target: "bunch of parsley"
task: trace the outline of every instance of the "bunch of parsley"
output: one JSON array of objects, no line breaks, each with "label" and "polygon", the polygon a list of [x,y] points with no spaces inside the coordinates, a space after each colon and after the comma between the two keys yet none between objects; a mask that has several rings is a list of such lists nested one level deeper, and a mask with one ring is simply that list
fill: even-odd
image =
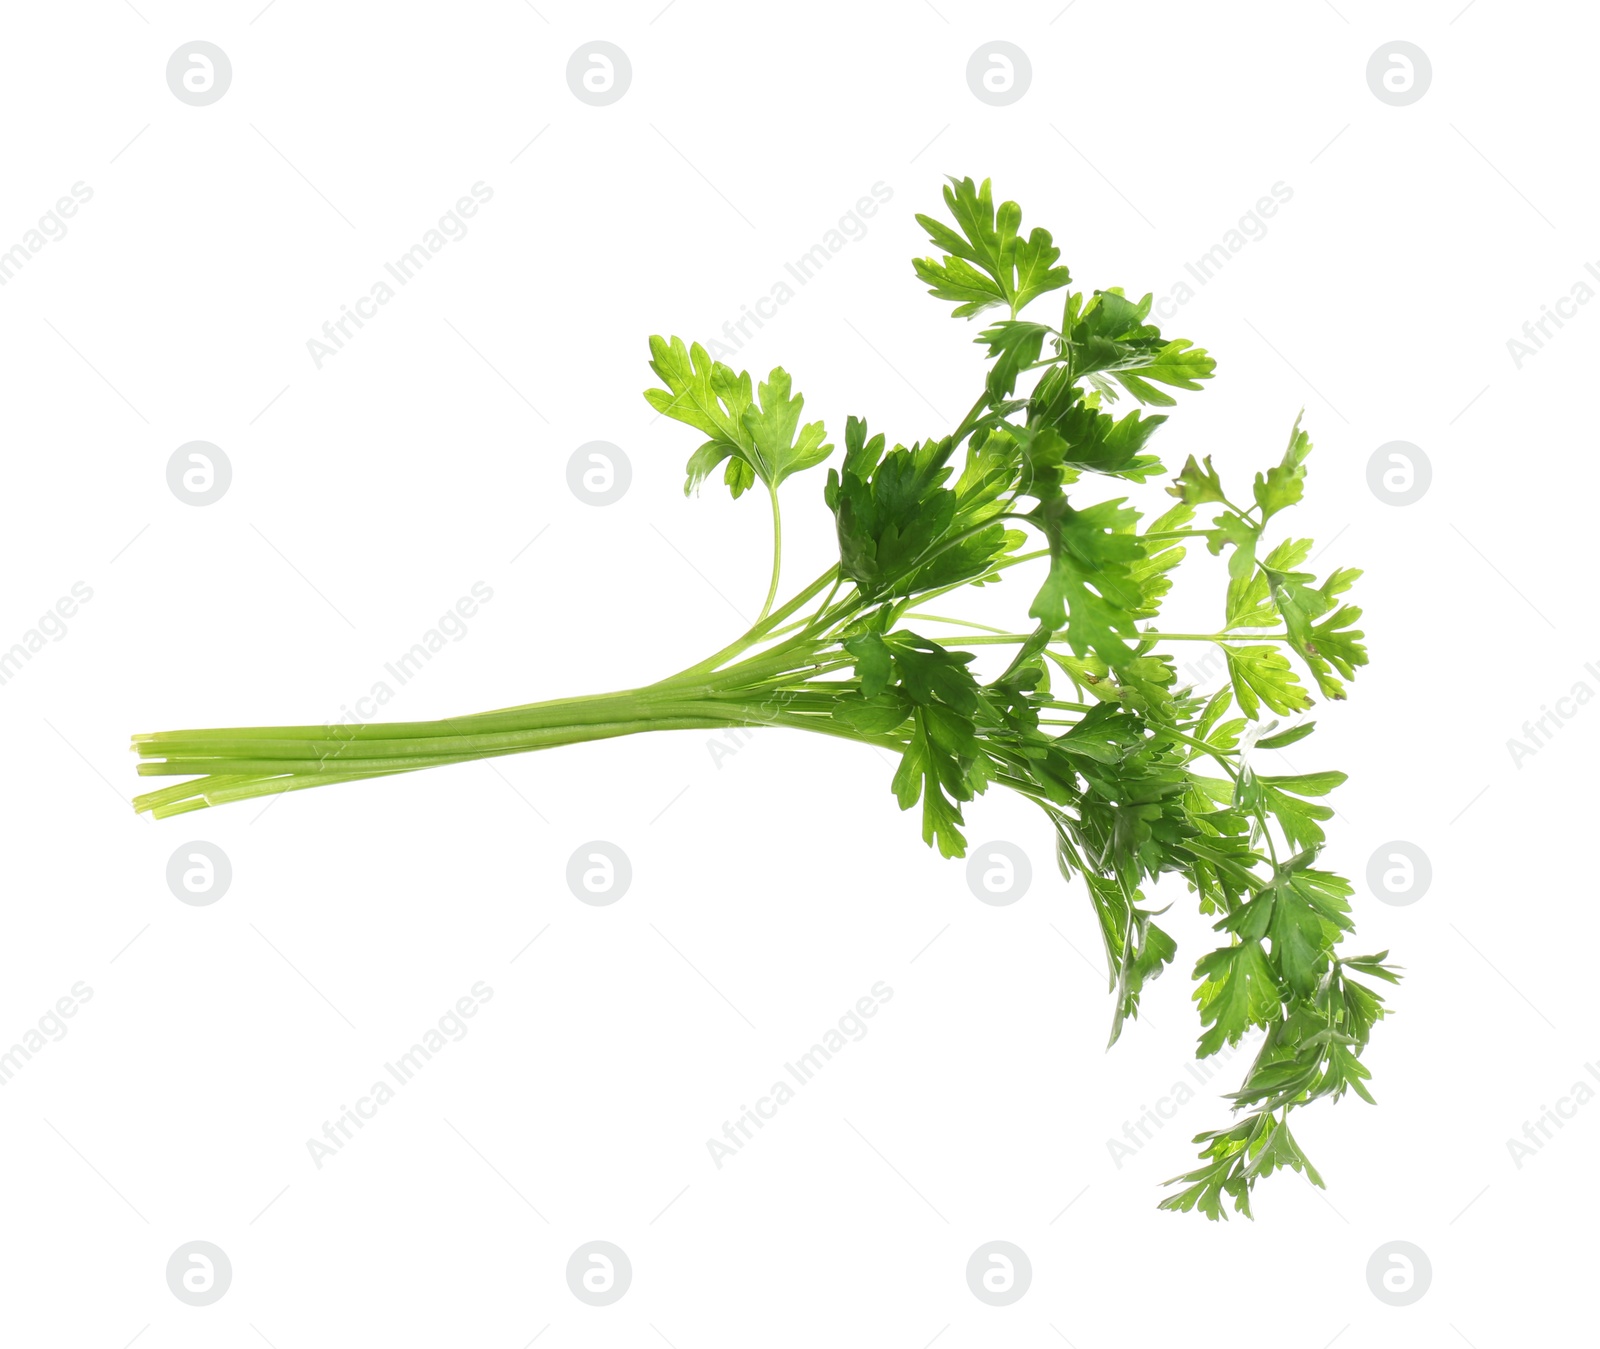
[{"label": "bunch of parsley", "polygon": [[[1367,660],[1356,609],[1340,599],[1360,573],[1341,568],[1321,580],[1306,570],[1310,539],[1266,540],[1269,523],[1302,499],[1310,441],[1297,422],[1280,461],[1255,477],[1247,505],[1230,499],[1210,461],[1189,460],[1166,491],[1175,500],[1150,521],[1123,496],[1090,500],[1088,485],[1106,477],[1141,485],[1166,471],[1147,446],[1176,390],[1197,390],[1215,369],[1208,354],[1148,323],[1151,296],[1134,303],[1119,289],[1077,292],[1047,230],[1022,231],[1020,207],[965,178],[944,189],[953,225],[918,215],[939,255],[915,260],[916,274],[962,318],[1001,312],[978,336],[990,357],[984,387],[957,428],[939,437],[898,445],[851,416],[822,494],[838,535],[839,562],[781,604],[781,484],[833,455],[822,421],[802,422],[803,400],[780,367],[758,385],[680,339],[651,338],[652,406],[706,437],[688,460],[688,492],[717,472],[735,497],[761,486],[771,503],[774,541],[770,586],[758,620],[736,640],[690,668],[645,687],[429,722],[176,731],[133,737],[141,773],[189,779],[134,801],[158,818],[243,799],[644,731],[766,725],[802,729],[876,745],[900,756],[891,786],[903,810],[920,806],[923,839],[949,858],[964,854],[964,807],[994,785],[1020,792],[1048,818],[1062,873],[1082,879],[1105,943],[1114,994],[1112,1042],[1177,951],[1145,893],[1166,872],[1181,876],[1224,940],[1195,965],[1203,1057],[1264,1030],[1227,1128],[1200,1135],[1201,1161],[1162,1206],[1225,1217],[1225,1199],[1248,1215],[1254,1181],[1285,1165],[1323,1183],[1289,1129],[1294,1109],[1351,1092],[1371,1102],[1361,1055],[1385,1006],[1368,981],[1397,979],[1384,957],[1338,954],[1351,925],[1348,881],[1315,865],[1331,810],[1317,800],[1345,780],[1338,771],[1272,777],[1254,771],[1246,749],[1287,747],[1311,733],[1313,724],[1250,726],[1266,713],[1288,717],[1313,705],[1301,672],[1330,700]],[[1189,539],[1228,559],[1223,621],[1213,633],[1168,633],[1153,627]],[[925,612],[923,604],[1041,562],[1026,629],[1010,633]],[[1209,696],[1179,684],[1168,644],[1211,642],[1226,658],[1229,685]],[[1016,648],[999,676],[980,683],[970,647]],[[1033,300],[1065,291],[1056,324],[1018,317]],[[961,639],[934,640],[926,625],[969,630]]]}]

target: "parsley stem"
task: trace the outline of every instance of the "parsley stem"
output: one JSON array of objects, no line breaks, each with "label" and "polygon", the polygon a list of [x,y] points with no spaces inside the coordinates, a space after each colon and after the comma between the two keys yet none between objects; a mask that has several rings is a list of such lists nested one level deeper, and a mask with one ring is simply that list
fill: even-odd
[{"label": "parsley stem", "polygon": [[922,612],[908,612],[901,615],[902,619],[929,621],[970,628],[975,630],[998,634],[1004,634],[1004,629],[960,619]]},{"label": "parsley stem", "polygon": [[973,405],[951,437],[952,445],[958,445],[973,430],[989,405],[989,397],[987,389]]},{"label": "parsley stem", "polygon": [[781,567],[782,536],[781,512],[776,486],[769,485],[769,496],[771,504],[773,525],[773,557],[770,584],[760,613],[756,622],[757,627],[767,619],[778,591]]},{"label": "parsley stem", "polygon": [[1190,633],[1178,633],[1150,630],[1143,630],[1138,634],[1142,638],[1177,641],[1206,641],[1220,643],[1242,641],[1271,640],[1287,640],[1290,635],[1286,632],[1230,632],[1206,634]]},{"label": "parsley stem", "polygon": [[840,577],[840,568],[836,564],[819,576],[804,589],[762,620],[754,624],[736,640],[707,658],[668,678],[672,680],[690,678],[710,672],[772,635],[771,631]]},{"label": "parsley stem", "polygon": [[[162,817],[217,804],[288,791],[657,730],[776,726],[809,730],[897,751],[905,741],[893,733],[859,732],[830,716],[837,695],[821,687],[780,686],[762,700],[760,687],[740,690],[734,697],[710,691],[701,697],[674,701],[663,696],[672,690],[647,689],[601,696],[611,704],[602,718],[594,717],[584,698],[537,705],[537,724],[486,733],[460,734],[460,719],[408,724],[417,734],[315,740],[279,733],[276,738],[253,734],[183,732],[139,737],[135,747],[146,757],[138,766],[141,776],[203,775],[135,798],[136,807]],[[844,659],[816,664],[813,673],[836,669],[853,662]]]},{"label": "parsley stem", "polygon": [[[1043,548],[1026,553],[1009,556],[993,563],[990,571],[996,572],[1016,565],[1049,556],[1049,548]],[[915,598],[922,603],[974,584],[972,580],[963,580],[945,586],[922,592]]]},{"label": "parsley stem", "polygon": [[[1010,520],[1039,526],[1025,514],[1009,511],[999,511],[956,533],[943,536],[938,540],[936,545],[924,550],[911,565],[905,568],[905,575],[912,575],[951,549],[1005,521]],[[918,598],[928,598],[928,594],[921,594]],[[903,602],[909,606],[910,598]]]},{"label": "parsley stem", "polygon": [[1237,783],[1238,774],[1223,756],[1230,753],[1237,753],[1187,735],[1172,728],[1151,724],[1147,727],[1152,735],[1178,740],[1208,755],[1224,768]]},{"label": "parsley stem", "polygon": [[808,633],[815,629],[820,629],[829,626],[825,621],[829,609],[835,596],[843,583],[842,575],[836,577],[829,592],[816,612],[806,617],[799,619],[766,634],[766,639],[772,639],[803,630]]}]

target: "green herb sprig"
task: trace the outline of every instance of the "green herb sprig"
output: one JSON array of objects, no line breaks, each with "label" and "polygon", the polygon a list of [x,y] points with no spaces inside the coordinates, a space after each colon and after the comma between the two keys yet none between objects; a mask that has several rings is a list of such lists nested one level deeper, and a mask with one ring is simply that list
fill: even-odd
[{"label": "green herb sprig", "polygon": [[[1202,1058],[1264,1030],[1226,1128],[1200,1135],[1201,1165],[1179,1178],[1161,1207],[1226,1217],[1225,1201],[1248,1216],[1254,1182],[1285,1165],[1323,1184],[1289,1129],[1293,1110],[1350,1092],[1371,1102],[1362,1055],[1386,1006],[1372,984],[1399,978],[1386,955],[1340,955],[1351,925],[1349,882],[1315,865],[1339,772],[1262,775],[1246,751],[1297,744],[1314,726],[1260,721],[1307,712],[1313,693],[1337,701],[1366,657],[1357,609],[1342,600],[1360,572],[1309,573],[1310,539],[1268,536],[1270,523],[1303,498],[1310,439],[1297,420],[1280,461],[1256,475],[1245,505],[1230,498],[1210,460],[1187,459],[1153,520],[1120,496],[1092,499],[1096,479],[1144,485],[1167,472],[1148,445],[1178,390],[1197,391],[1215,368],[1206,352],[1150,324],[1151,297],[1077,290],[1047,230],[1022,231],[1021,210],[968,177],[944,189],[952,224],[918,215],[937,253],[913,262],[917,274],[957,317],[992,316],[977,338],[990,359],[981,393],[949,434],[901,445],[852,415],[822,494],[838,539],[839,562],[782,602],[781,485],[834,455],[822,421],[802,422],[803,400],[781,367],[758,384],[680,339],[651,338],[651,405],[706,438],[688,459],[687,493],[718,473],[735,498],[761,484],[774,520],[770,583],[759,617],[742,635],[693,666],[643,687],[436,721],[194,730],[135,735],[140,774],[188,779],[134,800],[157,818],[257,797],[653,730],[780,726],[872,744],[900,756],[891,787],[903,810],[920,806],[923,839],[947,858],[964,855],[965,807],[992,787],[1007,787],[1037,805],[1049,824],[1062,873],[1081,878],[1105,943],[1114,1001],[1110,1041],[1138,1014],[1142,991],[1177,955],[1145,893],[1165,873],[1181,876],[1222,940],[1194,966]],[[1191,540],[1228,559],[1222,620],[1214,632],[1176,633],[1153,627]],[[1038,571],[1024,627],[1012,632],[929,612],[925,606],[966,588],[1006,581],[1017,567]],[[1211,643],[1226,659],[1228,686],[1208,696],[1179,684],[1171,644]],[[1003,672],[982,683],[971,668],[981,646],[1015,648]],[[1052,293],[1062,292],[1055,324],[1018,316]]]}]

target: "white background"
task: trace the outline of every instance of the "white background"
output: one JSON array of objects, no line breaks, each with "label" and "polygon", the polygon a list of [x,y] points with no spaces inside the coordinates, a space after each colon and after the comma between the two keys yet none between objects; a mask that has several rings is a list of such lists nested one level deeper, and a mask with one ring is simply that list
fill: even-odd
[{"label": "white background", "polygon": [[[1221,1345],[1243,1335],[1296,1346],[1575,1343],[1591,1336],[1594,1103],[1518,1167],[1506,1144],[1600,1060],[1592,1001],[1594,704],[1517,767],[1506,741],[1580,680],[1600,690],[1589,600],[1594,436],[1584,405],[1600,318],[1591,305],[1518,369],[1506,343],[1600,261],[1590,147],[1597,26],[1579,5],[1295,0],[1253,4],[720,3],[385,5],[87,3],[8,7],[0,59],[0,250],[17,243],[79,181],[93,198],[0,289],[5,445],[0,645],[9,646],[78,581],[94,596],[0,692],[8,866],[0,956],[0,1044],[20,1040],[78,980],[94,996],[0,1091],[0,1339],[36,1345],[810,1345]],[[1238,1063],[1119,1167],[1106,1143],[1183,1078],[1196,1033],[1187,974],[1208,936],[1177,886],[1181,957],[1111,1054],[1100,949],[1085,896],[1055,874],[1044,820],[996,791],[968,811],[973,841],[1013,840],[1033,858],[1033,887],[1013,906],[984,906],[897,810],[873,750],[770,731],[718,762],[699,732],[636,738],[150,821],[131,812],[130,731],[333,719],[477,581],[494,599],[385,711],[414,719],[636,684],[685,666],[730,638],[759,606],[769,545],[762,502],[680,493],[693,434],[646,407],[646,335],[715,336],[880,181],[892,202],[736,356],[759,374],[782,362],[838,437],[850,411],[905,441],[952,426],[979,388],[981,353],[910,273],[944,173],[986,175],[1056,235],[1079,283],[1164,294],[1278,182],[1293,199],[1166,327],[1211,349],[1219,373],[1156,440],[1169,466],[1208,452],[1233,483],[1273,460],[1302,405],[1317,446],[1295,529],[1334,543],[1318,564],[1357,565],[1372,663],[1293,762],[1348,770],[1326,858],[1358,883],[1358,949],[1390,949],[1409,972],[1369,1053],[1379,1105],[1308,1109],[1296,1130],[1328,1180],[1326,1196],[1291,1174],[1259,1188],[1255,1223],[1157,1213],[1160,1181],[1193,1164],[1189,1134],[1221,1124]],[[319,1170],[306,1144],[480,979],[494,998],[394,1102]],[[705,1145],[878,980],[894,1000],[721,1171]],[[468,230],[319,370],[306,345],[478,181],[494,191]],[[815,472],[786,488],[791,579],[828,565],[832,537]],[[968,1255],[997,1238],[1029,1253],[1033,1286],[1013,1307],[986,1307],[966,1287]],[[612,907],[580,905],[565,885],[568,856],[594,838],[625,849],[634,881]],[[613,1307],[587,1307],[566,1286],[567,1256],[597,1238],[629,1253],[633,1285]],[[221,1302],[194,1309],[167,1290],[168,1255],[197,1238],[227,1251],[234,1278]],[[164,81],[169,54],[196,37],[229,53],[233,84],[207,108],[180,103]],[[196,838],[226,850],[232,888],[209,908],[179,904],[164,879],[172,852]],[[168,491],[166,461],[191,439],[221,445],[234,471],[224,499],[195,509]],[[588,107],[567,88],[568,56],[597,37],[629,54],[633,83],[613,106]],[[1368,857],[1394,839],[1427,853],[1433,885],[1410,907],[1380,904],[1363,884]],[[620,503],[596,509],[566,487],[573,449],[597,438],[623,447],[634,477]],[[1396,38],[1426,50],[1434,77],[1420,102],[1393,108],[1368,89],[1368,57]],[[1421,1246],[1434,1274],[1422,1300],[1396,1309],[1368,1291],[1368,1257],[1393,1239]],[[968,57],[995,38],[1029,54],[1033,82],[1020,102],[993,108],[967,88]],[[1391,439],[1423,448],[1433,485],[1403,509],[1368,489],[1368,458]],[[1203,558],[1174,612],[1208,621],[1222,584]],[[1031,591],[1021,578],[965,607],[1019,621]]]}]

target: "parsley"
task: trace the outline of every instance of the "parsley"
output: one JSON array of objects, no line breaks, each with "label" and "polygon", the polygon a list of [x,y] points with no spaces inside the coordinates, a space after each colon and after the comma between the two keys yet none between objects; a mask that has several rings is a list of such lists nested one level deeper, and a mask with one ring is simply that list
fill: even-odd
[{"label": "parsley", "polygon": [[[891,786],[902,809],[920,808],[923,839],[949,858],[963,855],[966,806],[993,786],[1020,792],[1048,819],[1062,872],[1081,879],[1104,939],[1114,994],[1111,1040],[1138,1014],[1142,990],[1177,957],[1146,892],[1168,873],[1183,879],[1220,939],[1194,966],[1202,1057],[1264,1029],[1262,1045],[1233,1099],[1236,1122],[1200,1137],[1202,1162],[1161,1206],[1224,1217],[1226,1201],[1248,1216],[1254,1182],[1285,1166],[1323,1183],[1290,1131],[1290,1113],[1320,1098],[1371,1097],[1361,1056],[1386,1007],[1374,984],[1398,979],[1386,955],[1341,956],[1350,921],[1350,883],[1314,865],[1340,772],[1258,775],[1246,754],[1248,722],[1305,712],[1314,696],[1337,700],[1367,658],[1356,608],[1342,601],[1358,571],[1308,572],[1311,540],[1265,536],[1304,495],[1311,440],[1297,420],[1281,459],[1255,476],[1247,506],[1235,503],[1213,463],[1190,458],[1166,490],[1177,502],[1149,521],[1128,492],[1167,471],[1148,447],[1177,391],[1198,391],[1215,370],[1208,354],[1150,323],[1151,298],[1076,289],[1047,230],[1023,231],[1020,207],[963,178],[943,194],[954,224],[919,215],[936,254],[914,261],[915,274],[960,318],[991,315],[976,339],[990,361],[977,401],[948,435],[899,445],[852,415],[821,495],[838,541],[838,563],[781,603],[780,486],[834,454],[822,421],[802,421],[804,402],[781,367],[757,383],[680,339],[652,337],[650,405],[705,437],[688,459],[686,491],[701,490],[715,472],[735,498],[761,484],[770,502],[775,538],[767,598],[753,626],[702,662],[645,687],[432,722],[177,731],[133,737],[141,774],[188,779],[134,800],[158,818],[254,797],[650,730],[775,725],[862,741],[900,755]],[[1176,634],[1153,626],[1191,540],[1227,557],[1229,578],[1217,632]],[[1034,563],[1028,629],[1008,633],[927,612],[920,606]],[[1223,650],[1230,686],[1209,697],[1179,684],[1171,644],[1196,640]],[[1015,648],[1007,668],[985,683],[974,673],[975,647]],[[1258,727],[1266,748],[1298,743],[1313,727]],[[1061,290],[1057,323],[1018,318],[1024,308]],[[966,637],[934,639],[928,625],[968,630]],[[1111,496],[1097,495],[1097,479],[1119,480]]]}]

